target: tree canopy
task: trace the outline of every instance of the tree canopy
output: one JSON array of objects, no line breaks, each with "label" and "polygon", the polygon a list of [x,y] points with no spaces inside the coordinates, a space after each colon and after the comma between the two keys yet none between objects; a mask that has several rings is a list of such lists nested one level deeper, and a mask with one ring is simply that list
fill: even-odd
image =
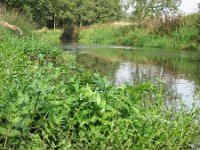
[{"label": "tree canopy", "polygon": [[104,0],[72,0],[74,1],[68,0],[22,0],[18,1],[14,0],[5,0],[2,2],[6,3],[7,8],[10,9],[16,8],[19,11],[25,14],[30,18],[31,18],[41,26],[49,24],[53,24],[54,21],[54,27],[56,24],[61,25],[62,23],[66,24],[85,25],[93,24],[91,23],[104,22],[110,20],[118,20],[121,16],[122,12],[121,9],[120,0],[108,0],[110,1]]},{"label": "tree canopy", "polygon": [[129,6],[133,8],[132,15],[138,21],[139,25],[145,18],[155,16],[160,16],[164,14],[166,15],[171,13],[175,13],[178,9],[178,7],[181,3],[181,0],[128,0],[128,2]]}]

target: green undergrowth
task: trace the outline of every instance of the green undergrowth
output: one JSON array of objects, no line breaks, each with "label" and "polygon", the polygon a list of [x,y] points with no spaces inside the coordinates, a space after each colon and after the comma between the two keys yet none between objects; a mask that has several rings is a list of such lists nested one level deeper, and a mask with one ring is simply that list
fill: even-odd
[{"label": "green undergrowth", "polygon": [[87,43],[115,44],[138,47],[146,47],[163,48],[168,49],[191,50],[200,50],[200,24],[199,19],[200,21],[200,15],[198,14],[192,14],[194,15],[189,15],[183,18],[182,23],[181,21],[181,26],[176,28],[176,30],[172,29],[175,27],[171,26],[167,27],[172,31],[168,31],[168,33],[163,33],[167,31],[161,31],[164,30],[160,27],[155,27],[152,32],[148,27],[141,27],[139,28],[135,26],[123,26],[109,25],[105,26],[99,25],[99,28],[98,26],[93,28],[93,27],[85,29],[80,32],[79,37],[80,42]]},{"label": "green undergrowth", "polygon": [[[15,11],[9,11],[7,12],[1,12],[0,16],[0,20],[3,21],[7,22],[12,25],[14,25],[18,27],[23,31],[23,35],[26,35],[27,36],[32,34],[33,29],[35,26],[35,24],[30,20],[26,17],[22,15]],[[1,36],[3,35],[2,33]],[[2,28],[1,30],[3,30]],[[15,32],[14,30],[13,32]]]},{"label": "green undergrowth", "polygon": [[118,87],[113,86],[104,78],[97,74],[88,73],[82,69],[73,62],[73,55],[66,53],[33,35],[23,36],[18,36],[5,29],[0,27],[1,36],[0,43],[0,134],[0,149],[137,149],[188,149],[199,148],[200,144],[199,108],[194,106],[189,112],[184,106],[178,110],[174,107],[168,107],[164,104],[162,90],[162,84],[155,85],[148,83],[137,85],[125,85]]},{"label": "green undergrowth", "polygon": [[[183,27],[179,29],[176,31],[171,32],[170,35],[164,35],[154,34],[150,33],[147,29],[144,29],[132,27],[118,27],[110,26],[112,27],[107,27],[91,29],[84,30],[80,32],[79,36],[80,42],[85,43],[92,43],[111,44],[115,44],[128,46],[141,47],[163,48],[170,49],[191,50],[200,50],[198,39],[199,39],[199,33],[197,28],[193,26],[187,27]],[[125,32],[122,30],[126,30]]]},{"label": "green undergrowth", "polygon": [[99,27],[86,30],[81,31],[79,35],[80,42],[85,43],[93,43],[110,44],[115,44],[117,40],[117,39],[120,35],[119,36],[120,32],[119,34],[118,29],[117,27],[107,26],[109,27],[104,26],[99,28],[97,28]]},{"label": "green undergrowth", "polygon": [[56,30],[50,30],[46,28],[43,28],[39,30],[34,31],[36,32],[34,33],[38,36],[39,36],[40,39],[52,45],[60,45],[60,39],[62,35],[63,31],[58,29]]}]

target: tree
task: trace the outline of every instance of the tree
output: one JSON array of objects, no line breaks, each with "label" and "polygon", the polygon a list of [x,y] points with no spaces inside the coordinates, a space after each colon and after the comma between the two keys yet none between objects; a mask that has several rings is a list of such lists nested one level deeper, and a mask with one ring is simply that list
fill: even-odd
[{"label": "tree", "polygon": [[46,4],[45,2],[47,1],[43,0],[34,0],[36,1],[30,0],[25,0],[17,1],[9,0],[5,0],[6,5],[8,9],[13,9],[13,8],[18,10],[20,12],[26,15],[26,17],[35,21],[40,25],[43,26],[45,25],[47,20],[48,12],[46,8],[47,8],[45,4]]},{"label": "tree", "polygon": [[180,5],[181,1],[182,0],[128,0],[128,2],[129,6],[133,9],[132,14],[133,18],[138,21],[138,25],[140,25],[143,20],[148,17],[153,17],[157,16],[166,15],[174,13],[178,10],[178,6]]},{"label": "tree", "polygon": [[47,16],[48,20],[53,20],[53,26],[55,31],[56,25],[56,21],[61,21],[63,25],[68,18],[68,21],[73,22],[74,18],[73,13],[72,15],[73,11],[73,7],[76,5],[72,2],[69,1],[71,0],[48,0],[50,1],[46,1],[46,9],[49,15]]},{"label": "tree", "polygon": [[98,2],[98,19],[104,22],[107,21],[112,21],[119,20],[121,18],[122,14],[122,7],[120,1],[121,0],[111,0],[107,1],[103,0],[97,0]]},{"label": "tree", "polygon": [[108,0],[110,1],[104,0],[76,0],[76,20],[77,24],[84,25],[88,25],[93,23],[109,21],[117,20],[121,17],[122,13],[122,9],[120,4],[120,0]]},{"label": "tree", "polygon": [[91,24],[95,22],[97,18],[97,13],[98,7],[97,9],[98,5],[97,7],[98,3],[93,0],[76,0],[75,3],[76,3],[75,12],[76,24],[80,26],[85,25]]},{"label": "tree", "polygon": [[25,14],[36,22],[41,26],[44,26],[51,23],[55,30],[57,24],[59,25],[64,24],[73,25],[71,24],[80,25],[88,25],[94,23],[100,22],[104,22],[110,20],[117,20],[121,17],[122,11],[120,3],[120,0],[108,0],[110,1],[104,0],[59,0],[19,0],[3,0],[4,4],[5,2],[7,6],[7,8],[11,9],[16,8],[21,12]]}]

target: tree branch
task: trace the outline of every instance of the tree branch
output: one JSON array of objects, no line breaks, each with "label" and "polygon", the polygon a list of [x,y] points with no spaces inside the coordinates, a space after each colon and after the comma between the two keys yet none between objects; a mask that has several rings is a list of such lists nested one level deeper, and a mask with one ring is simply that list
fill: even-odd
[{"label": "tree branch", "polygon": [[15,26],[3,21],[0,21],[0,26],[3,26],[9,28],[11,30],[13,30],[19,32],[20,35],[24,34],[23,33],[21,29],[19,27]]}]

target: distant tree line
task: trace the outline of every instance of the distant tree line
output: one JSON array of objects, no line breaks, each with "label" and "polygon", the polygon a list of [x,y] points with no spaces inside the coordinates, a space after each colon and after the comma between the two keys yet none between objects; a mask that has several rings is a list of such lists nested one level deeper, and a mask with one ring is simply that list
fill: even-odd
[{"label": "distant tree line", "polygon": [[120,19],[123,17],[125,9],[131,9],[131,18],[140,25],[143,21],[143,20],[154,17],[158,17],[172,15],[176,13],[181,3],[181,0],[0,0],[6,4],[7,9],[16,9],[20,12],[25,14],[39,25],[44,26],[54,27],[58,26],[60,27],[66,25],[76,25],[80,26],[84,25],[88,25],[96,23],[102,23],[108,21],[115,21]]},{"label": "distant tree line", "polygon": [[2,0],[2,2],[6,4],[7,9],[16,9],[20,12],[24,14],[29,18],[36,22],[37,22],[38,25],[43,26],[47,26],[52,27],[61,26],[66,24],[73,25],[88,25],[100,22],[113,21],[118,20],[121,18],[122,14],[122,7],[120,1],[121,0],[19,0],[21,1],[15,0]]},{"label": "distant tree line", "polygon": [[181,0],[127,0],[128,4],[128,6],[132,8],[131,16],[133,19],[133,20],[137,21],[140,26],[141,22],[147,18],[164,17],[176,15],[178,11],[178,9],[181,4]]}]

